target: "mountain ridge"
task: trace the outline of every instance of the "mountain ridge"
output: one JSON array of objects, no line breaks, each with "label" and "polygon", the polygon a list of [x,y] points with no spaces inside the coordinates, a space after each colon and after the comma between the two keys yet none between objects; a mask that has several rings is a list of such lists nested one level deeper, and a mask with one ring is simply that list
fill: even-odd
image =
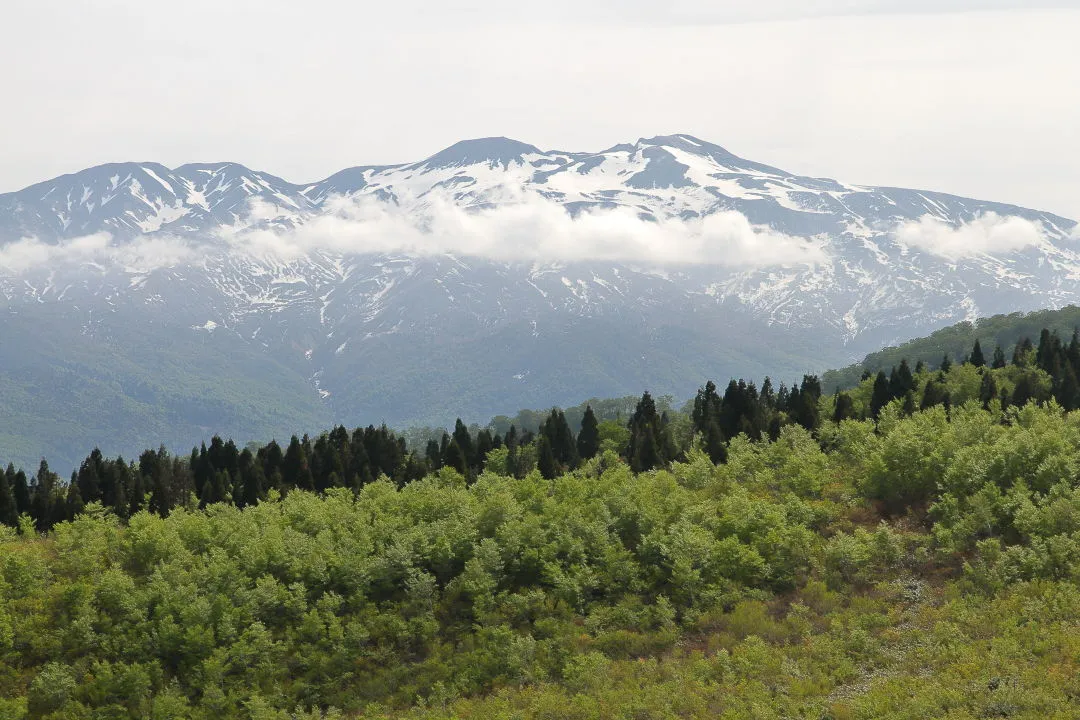
[{"label": "mountain ridge", "polygon": [[[1063,306],[1080,300],[1080,247],[1072,238],[1076,222],[1040,211],[927,191],[865,186],[795,174],[746,159],[689,134],[648,137],[595,152],[544,151],[509,137],[466,140],[414,163],[349,167],[315,183],[298,184],[236,163],[108,164],[0,195],[0,330],[17,362],[0,369],[0,400],[9,399],[0,454],[32,465],[32,428],[49,428],[62,413],[67,434],[53,445],[128,452],[114,437],[149,433],[184,448],[213,433],[262,441],[296,427],[338,423],[445,424],[459,411],[478,423],[510,408],[629,395],[648,387],[656,393],[688,396],[702,377],[791,377],[849,363],[869,352],[962,320],[1003,312]],[[48,395],[48,374],[61,372],[92,389],[78,404],[35,403],[25,396],[28,367],[35,387]],[[186,365],[153,379],[169,348],[182,348]],[[97,407],[118,407],[118,418],[107,426],[94,415]],[[265,397],[278,389],[290,399],[286,404]],[[73,365],[67,352],[74,347],[85,361]]]}]

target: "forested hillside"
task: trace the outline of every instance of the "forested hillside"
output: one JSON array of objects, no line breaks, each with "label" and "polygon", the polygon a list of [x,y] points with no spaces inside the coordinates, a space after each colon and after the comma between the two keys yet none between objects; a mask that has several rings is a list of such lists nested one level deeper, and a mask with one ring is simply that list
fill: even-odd
[{"label": "forested hillside", "polygon": [[0,478],[0,626],[0,718],[27,718],[532,718],[1075,718],[1080,697],[1080,343],[1047,331],[1013,349],[972,345],[964,362],[898,363],[846,392],[823,395],[818,378],[807,376],[795,387],[734,381],[721,392],[712,382],[702,386],[689,413],[664,412],[647,392],[624,421],[600,419],[590,406],[575,433],[564,411],[553,410],[535,432],[514,427],[470,432],[464,424],[414,454],[387,428],[344,429],[251,449],[218,439],[184,458],[149,450],[134,462],[91,454],[67,483],[42,466],[32,478],[12,467]]},{"label": "forested hillside", "polygon": [[986,347],[1001,346],[1006,353],[1011,353],[1017,343],[1026,338],[1037,338],[1043,328],[1067,337],[1080,323],[1080,308],[1071,305],[1059,310],[1045,310],[1029,313],[1015,313],[984,318],[971,322],[962,322],[937,331],[928,336],[869,354],[861,362],[842,369],[823,373],[822,380],[824,387],[829,391],[854,387],[866,370],[875,373],[883,369],[887,370],[906,358],[911,363],[919,362],[938,363],[945,354],[953,361],[961,361],[978,339]]}]

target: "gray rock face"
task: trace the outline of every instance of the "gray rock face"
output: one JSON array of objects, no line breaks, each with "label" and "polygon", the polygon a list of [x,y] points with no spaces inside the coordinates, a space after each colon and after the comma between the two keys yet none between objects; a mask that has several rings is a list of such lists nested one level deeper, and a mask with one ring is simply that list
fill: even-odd
[{"label": "gray rock face", "polygon": [[[0,196],[0,400],[3,426],[16,429],[0,438],[0,459],[33,464],[43,452],[62,467],[97,445],[126,454],[161,441],[182,449],[217,431],[244,441],[320,429],[334,422],[442,423],[597,397],[652,391],[687,396],[705,379],[772,374],[777,382],[848,361],[878,347],[969,317],[1068,304],[1080,297],[1080,253],[1073,221],[1033,210],[930,192],[860,186],[800,176],[747,160],[689,135],[642,139],[597,153],[549,152],[504,137],[464,141],[415,164],[350,167],[318,183],[299,185],[232,163],[186,165],[172,170],[155,163],[118,163],[93,168]],[[734,212],[746,217],[762,244],[791,242],[813,254],[755,253],[724,233],[695,263],[666,263],[629,253],[545,258],[528,254],[535,235],[499,237],[505,253],[426,252],[333,238],[344,208],[360,202],[416,221],[420,233],[440,202],[477,214],[512,207],[524,195],[560,207],[572,219],[620,211],[650,227],[682,222],[686,232]],[[897,234],[897,227],[927,221],[942,234],[914,244]],[[267,241],[295,237],[320,240],[291,253],[264,252]],[[88,235],[110,252],[70,253]],[[43,261],[19,263],[30,237]],[[1035,239],[1014,243],[1006,234],[1037,229]],[[951,236],[950,230],[970,227],[975,234]],[[186,251],[161,258],[164,247]]]}]

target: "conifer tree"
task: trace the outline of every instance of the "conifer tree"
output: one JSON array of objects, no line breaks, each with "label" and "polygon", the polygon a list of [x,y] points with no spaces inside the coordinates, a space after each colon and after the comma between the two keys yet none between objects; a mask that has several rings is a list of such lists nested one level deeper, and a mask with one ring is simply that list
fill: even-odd
[{"label": "conifer tree", "polygon": [[541,434],[546,436],[557,464],[563,469],[572,469],[577,466],[578,457],[577,450],[573,435],[565,416],[561,410],[553,409],[541,429]]},{"label": "conifer tree", "polygon": [[969,360],[972,365],[978,368],[984,367],[986,363],[985,358],[979,341],[977,338],[972,349]]},{"label": "conifer tree", "polygon": [[478,469],[486,461],[487,455],[494,447],[494,441],[490,429],[484,428],[477,433],[476,442],[476,460]]},{"label": "conifer tree", "polygon": [[704,434],[711,420],[718,420],[720,411],[721,400],[717,392],[715,383],[710,380],[698,392],[695,398],[692,413],[692,420],[696,432]]},{"label": "conifer tree", "polygon": [[1080,383],[1071,364],[1065,364],[1061,371],[1061,379],[1058,385],[1057,399],[1060,405],[1067,411],[1072,411],[1080,408]]},{"label": "conifer tree", "polygon": [[544,432],[538,435],[536,442],[537,458],[537,468],[545,479],[551,480],[558,476],[558,468],[554,452],[550,441],[548,437]]},{"label": "conifer tree", "polygon": [[14,473],[10,467],[8,473],[0,472],[0,524],[16,527],[18,520],[18,511],[10,478]]},{"label": "conifer tree", "polygon": [[891,399],[890,384],[883,370],[879,372],[874,382],[870,404],[870,408],[871,416],[876,420],[880,413],[881,409],[885,407]]},{"label": "conifer tree", "polygon": [[727,441],[720,428],[716,418],[709,420],[703,436],[704,449],[708,454],[711,460],[715,464],[720,464],[726,462],[727,458]]},{"label": "conifer tree", "polygon": [[902,397],[913,391],[916,387],[914,378],[906,358],[903,358],[900,363],[897,370],[898,382],[898,392],[896,396],[898,398]]},{"label": "conifer tree", "polygon": [[94,502],[102,499],[102,491],[101,486],[103,471],[103,461],[100,449],[95,448],[87,459],[83,462],[78,471],[76,481],[84,503]]},{"label": "conifer tree", "polygon": [[646,391],[637,405],[629,424],[630,437],[627,455],[631,468],[635,472],[642,472],[659,467],[665,461],[661,456],[661,450],[658,436],[660,429],[655,403],[650,393]]},{"label": "conifer tree", "polygon": [[599,450],[599,440],[598,421],[590,405],[587,405],[582,419],[581,428],[576,441],[577,449],[579,457],[583,460],[587,460],[596,456]]},{"label": "conifer tree", "polygon": [[1027,367],[1034,361],[1035,350],[1030,338],[1025,338],[1015,347],[1012,362],[1013,365],[1019,367]]},{"label": "conifer tree", "polygon": [[816,430],[820,425],[820,413],[819,404],[821,393],[821,387],[819,377],[812,375],[805,375],[800,388],[798,400],[798,405],[795,409],[796,421],[806,429],[810,431]]},{"label": "conifer tree", "polygon": [[456,436],[449,441],[446,452],[443,457],[443,466],[452,468],[468,480],[470,475],[469,470],[469,464],[464,451],[458,443]]},{"label": "conifer tree", "polygon": [[12,465],[9,465],[7,473],[11,480],[12,492],[18,514],[30,513],[32,499],[28,481],[25,472],[22,470],[15,471]]},{"label": "conifer tree", "polygon": [[467,467],[472,467],[476,465],[474,448],[471,436],[467,427],[459,417],[456,422],[452,438],[459,448],[464,456]]},{"label": "conifer tree", "polygon": [[944,383],[943,378],[930,379],[926,384],[920,405],[920,409],[924,410],[942,404],[948,406],[949,402],[949,396],[946,384]]},{"label": "conifer tree", "polygon": [[766,376],[762,384],[759,399],[762,408],[767,411],[771,411],[775,409],[776,399],[771,379],[770,377]]},{"label": "conifer tree", "polygon": [[834,408],[833,421],[838,423],[847,420],[851,420],[855,419],[856,413],[853,399],[848,393],[837,390],[834,396]]},{"label": "conifer tree", "polygon": [[1006,361],[1004,352],[1000,345],[997,345],[994,352],[991,367],[993,369],[1001,369],[1006,367]]},{"label": "conifer tree", "polygon": [[1010,404],[1017,407],[1022,407],[1030,401],[1037,399],[1035,385],[1032,376],[1028,373],[1024,373],[1018,378],[1013,392],[1010,398]]},{"label": "conifer tree", "polygon": [[437,470],[442,467],[442,461],[439,443],[435,439],[430,439],[427,444],[425,452],[425,458],[431,471]]},{"label": "conifer tree", "polygon": [[82,499],[76,480],[76,474],[73,472],[72,478],[67,490],[65,506],[64,520],[72,520],[84,510],[85,505]]},{"label": "conifer tree", "polygon": [[947,352],[943,357],[939,368],[942,373],[948,374],[952,367],[952,360]]},{"label": "conifer tree", "polygon": [[999,393],[996,381],[992,372],[984,372],[981,382],[979,396],[984,409],[989,409],[990,403],[998,397]]}]

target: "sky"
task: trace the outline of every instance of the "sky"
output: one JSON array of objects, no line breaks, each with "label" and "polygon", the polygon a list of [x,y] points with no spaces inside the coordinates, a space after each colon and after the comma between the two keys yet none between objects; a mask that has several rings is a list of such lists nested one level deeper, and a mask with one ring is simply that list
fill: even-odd
[{"label": "sky", "polygon": [[96,0],[7,0],[0,8],[0,61],[6,69],[4,111],[0,115],[0,192],[105,162],[154,160],[170,166],[199,161],[236,161],[299,183],[320,179],[346,166],[415,161],[463,138],[506,135],[549,149],[597,150],[641,137],[684,132],[715,142],[742,156],[802,174],[835,177],[849,182],[933,189],[1043,209],[1080,220],[1080,0],[756,0],[598,0],[398,2],[249,0]]}]

